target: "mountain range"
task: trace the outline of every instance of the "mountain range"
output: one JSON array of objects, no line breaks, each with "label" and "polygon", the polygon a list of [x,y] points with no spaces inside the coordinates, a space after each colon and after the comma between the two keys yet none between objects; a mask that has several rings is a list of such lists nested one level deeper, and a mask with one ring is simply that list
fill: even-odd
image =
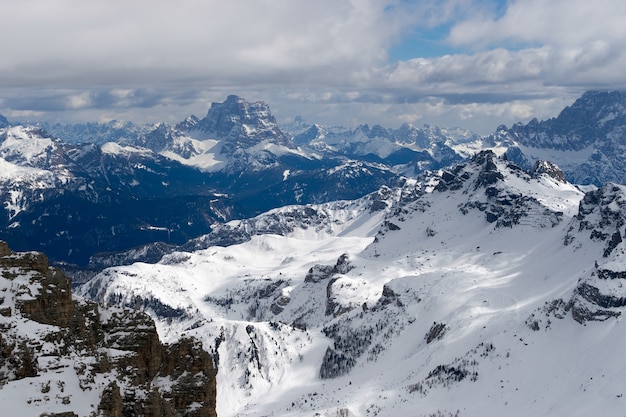
[{"label": "mountain range", "polygon": [[[0,133],[0,161],[3,165],[1,200],[4,207],[0,237],[8,242],[17,250],[44,250],[53,261],[84,266],[94,254],[118,252],[156,241],[175,246],[209,232],[214,225],[232,219],[249,217],[273,208],[296,203],[315,203],[360,197],[399,180],[402,175],[395,167],[398,162],[405,163],[404,170],[416,171],[443,166],[462,159],[442,142],[449,139],[437,129],[430,133],[430,142],[423,137],[421,143],[432,148],[418,151],[396,145],[393,151],[376,156],[353,147],[338,147],[334,141],[323,149],[319,146],[304,147],[295,145],[294,136],[283,132],[265,102],[249,103],[236,96],[229,96],[224,103],[214,103],[205,118],[190,117],[173,127],[163,123],[152,126],[138,126],[132,123],[82,124],[77,125],[11,124],[3,122]],[[368,141],[375,130],[362,126],[351,142]]]},{"label": "mountain range", "polygon": [[420,128],[406,124],[397,129],[363,125],[353,129],[309,125],[301,118],[282,129],[265,102],[250,103],[237,96],[230,96],[222,103],[213,103],[204,118],[191,116],[177,124],[138,125],[128,122],[91,123],[68,125],[38,123],[12,124],[3,117],[0,121],[0,162],[2,166],[0,200],[4,208],[1,218],[0,236],[18,250],[38,250],[46,252],[53,262],[82,267],[99,264],[105,254],[127,251],[157,241],[163,246],[177,246],[211,231],[215,226],[230,220],[248,218],[284,205],[318,203],[358,198],[385,186],[463,161],[482,149],[493,149],[528,170],[538,160],[549,160],[557,164],[572,183],[600,186],[609,181],[622,183],[624,162],[620,144],[626,111],[624,94],[619,92],[588,92],[554,119],[498,128],[494,134],[483,137],[461,129],[425,125]]},{"label": "mountain range", "polygon": [[[626,302],[622,279],[626,279],[626,188],[622,168],[626,94],[618,92],[588,92],[552,119],[500,127],[485,137],[461,129],[405,125],[397,129],[363,125],[353,129],[307,124],[302,117],[281,128],[265,102],[250,103],[235,95],[212,105],[204,119],[192,115],[174,126],[163,123],[147,126],[123,123],[60,125],[13,123],[0,116],[0,198],[3,204],[0,251],[0,403],[10,403],[15,415],[81,416],[140,415],[301,416],[490,416],[619,415],[623,409],[622,347],[626,344],[620,325]],[[73,279],[72,288],[64,273],[32,250],[43,251]]]},{"label": "mountain range", "polygon": [[566,180],[557,166],[541,161],[529,172],[487,150],[460,164],[354,200],[279,208],[251,219],[230,221],[187,249],[170,253],[154,264],[140,263],[109,268],[78,288],[79,295],[104,303],[131,306],[139,302],[154,318],[164,341],[174,341],[187,334],[201,339],[217,362],[217,411],[220,416],[309,415],[337,416],[404,415],[429,416],[540,416],[589,414],[612,415],[621,413],[623,391],[621,349],[625,342],[620,326],[626,298],[622,284],[626,262],[623,238],[626,219],[626,187],[611,183],[585,194]]}]

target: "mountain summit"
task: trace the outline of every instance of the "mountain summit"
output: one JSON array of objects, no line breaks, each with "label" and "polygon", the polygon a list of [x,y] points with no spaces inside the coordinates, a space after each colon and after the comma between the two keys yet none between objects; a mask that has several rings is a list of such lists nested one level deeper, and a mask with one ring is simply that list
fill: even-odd
[{"label": "mountain summit", "polygon": [[292,146],[290,138],[282,132],[270,110],[269,105],[262,101],[248,102],[237,95],[230,95],[223,103],[213,102],[205,118],[198,121],[195,128],[218,139],[225,139],[237,147],[249,148],[265,140],[284,146]]}]

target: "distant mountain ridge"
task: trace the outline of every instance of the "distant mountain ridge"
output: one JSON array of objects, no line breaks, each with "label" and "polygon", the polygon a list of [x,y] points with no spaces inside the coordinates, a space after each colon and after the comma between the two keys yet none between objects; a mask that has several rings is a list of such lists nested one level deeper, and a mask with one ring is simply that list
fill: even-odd
[{"label": "distant mountain ridge", "polygon": [[591,91],[585,93],[570,106],[566,107],[557,117],[542,121],[535,119],[526,124],[519,123],[514,125],[509,129],[503,126],[489,138],[498,143],[502,143],[509,148],[508,155],[523,166],[539,159],[549,159],[563,169],[569,180],[575,183],[601,185],[608,182],[626,183],[626,166],[624,158],[626,147],[626,93],[615,91],[609,92]]},{"label": "distant mountain ridge", "polygon": [[[332,155],[325,158],[312,157],[293,146],[291,139],[279,129],[265,102],[251,103],[232,95],[226,102],[212,106],[206,117],[184,132],[163,123],[148,127],[122,123],[77,126],[78,133],[88,130],[106,138],[114,137],[117,141],[100,144],[61,141],[39,126],[8,125],[0,130],[0,162],[5,166],[0,197],[5,209],[0,230],[0,236],[19,250],[45,250],[53,260],[86,265],[90,256],[100,252],[114,252],[157,241],[177,245],[209,232],[214,224],[236,218],[246,218],[276,207],[296,203],[321,202],[356,198],[397,181],[399,175],[388,166]],[[225,138],[209,137],[220,134]]]},{"label": "distant mountain ridge", "polygon": [[229,96],[223,103],[213,103],[203,119],[192,116],[177,124],[136,125],[130,122],[89,123],[72,125],[13,124],[4,118],[0,119],[0,161],[3,165],[1,201],[4,208],[0,236],[20,250],[44,250],[54,260],[86,265],[95,253],[124,251],[157,241],[175,246],[207,233],[216,225],[229,220],[247,218],[281,206],[359,198],[380,188],[461,162],[483,149],[493,149],[528,170],[539,160],[548,160],[560,167],[568,181],[581,184],[623,183],[626,175],[625,154],[626,94],[618,92],[587,92],[571,106],[565,108],[557,118],[498,128],[494,134],[482,137],[461,129],[425,125],[420,128],[406,123],[397,129],[365,125],[352,129],[308,124],[301,118],[281,129],[266,103],[261,101],[250,103],[238,96]]}]

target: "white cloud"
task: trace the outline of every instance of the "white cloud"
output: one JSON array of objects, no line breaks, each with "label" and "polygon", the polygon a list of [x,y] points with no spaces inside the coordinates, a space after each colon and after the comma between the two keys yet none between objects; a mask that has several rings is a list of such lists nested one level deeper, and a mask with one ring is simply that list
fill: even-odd
[{"label": "white cloud", "polygon": [[127,0],[123,2],[87,2],[80,0],[36,0],[25,2],[0,0],[4,17],[0,32],[3,39],[11,39],[0,64],[0,75],[15,82],[36,80],[52,82],[69,82],[76,78],[86,83],[98,82],[113,84],[130,77],[133,82],[170,81],[196,77],[239,82],[272,77],[278,72],[298,71],[300,76],[314,77],[319,69],[339,66],[346,74],[385,59],[386,49],[395,33],[403,28],[396,12],[383,12],[385,6],[395,1],[373,0],[320,0],[316,1],[282,0],[199,1],[195,0],[165,1]]},{"label": "white cloud", "polygon": [[89,107],[93,104],[89,93],[79,93],[81,94],[72,95],[68,96],[68,107],[71,109],[79,109]]},{"label": "white cloud", "polygon": [[449,40],[455,44],[482,47],[504,43],[549,44],[557,46],[573,46],[603,40],[623,42],[626,34],[626,27],[623,22],[626,15],[626,3],[613,0],[597,0],[592,2],[585,0],[510,0],[505,13],[500,17],[485,15],[475,16],[456,25],[450,32]]},{"label": "white cloud", "polygon": [[455,91],[460,93],[470,91],[478,92],[484,86],[502,85],[507,83],[538,79],[542,73],[550,53],[549,48],[539,48],[529,49],[516,52],[500,48],[471,55],[448,55],[430,59],[421,58],[400,62],[387,68],[381,73],[385,83],[390,86],[405,87],[412,85],[417,89],[441,94]]},{"label": "white cloud", "polygon": [[[176,122],[191,112],[203,114],[211,101],[223,101],[228,94],[239,94],[250,100],[266,100],[281,117],[294,117],[296,110],[316,122],[396,124],[413,120],[458,125],[468,123],[484,131],[525,118],[555,116],[560,105],[570,103],[586,89],[602,88],[613,89],[626,88],[626,24],[626,3],[609,0],[511,0],[502,8],[503,0],[239,0],[228,2],[213,0],[128,0],[121,2],[70,0],[0,0],[3,17],[0,34],[4,40],[0,68],[0,111],[9,114],[46,114],[57,119],[70,110],[72,120],[79,117],[163,120]],[[450,54],[429,58],[421,57],[393,63],[386,62],[390,46],[423,31],[441,32],[440,42],[448,42]]]}]

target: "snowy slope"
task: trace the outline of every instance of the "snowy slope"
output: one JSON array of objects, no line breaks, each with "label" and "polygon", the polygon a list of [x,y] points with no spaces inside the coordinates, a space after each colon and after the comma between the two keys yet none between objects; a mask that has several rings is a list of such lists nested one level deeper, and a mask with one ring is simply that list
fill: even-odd
[{"label": "snowy slope", "polygon": [[169,255],[156,265],[138,264],[106,270],[81,289],[95,299],[143,306],[158,319],[161,338],[170,341],[189,334],[202,338],[218,364],[218,412],[220,416],[398,416],[503,416],[618,415],[623,411],[624,367],[620,346],[626,346],[620,317],[625,298],[620,285],[625,268],[623,243],[614,236],[626,219],[625,189],[615,185],[588,195],[579,209],[584,193],[543,169],[530,174],[486,151],[463,165],[408,183],[388,195],[383,212],[360,211],[350,224],[330,233],[313,234],[310,229],[297,229],[280,235],[255,235],[243,243]]},{"label": "snowy slope", "polygon": [[[3,203],[9,222],[35,202],[42,199],[56,188],[69,184],[73,179],[73,175],[62,165],[49,169],[51,165],[58,161],[56,155],[59,146],[50,138],[37,129],[19,126],[0,129],[0,199]],[[10,223],[8,227],[15,227],[16,223]]]}]

